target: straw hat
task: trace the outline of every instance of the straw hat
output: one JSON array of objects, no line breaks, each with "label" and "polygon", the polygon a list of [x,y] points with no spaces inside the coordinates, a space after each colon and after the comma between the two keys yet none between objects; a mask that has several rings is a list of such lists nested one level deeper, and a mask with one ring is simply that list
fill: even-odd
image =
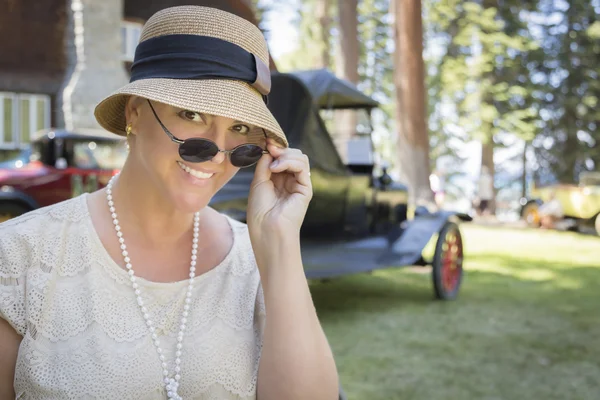
[{"label": "straw hat", "polygon": [[266,101],[271,85],[268,47],[262,32],[252,23],[233,14],[217,9],[199,6],[178,6],[162,10],[153,15],[144,25],[136,51],[130,83],[108,96],[97,105],[94,114],[99,124],[108,131],[121,135],[126,135],[125,105],[129,96],[134,95],[192,111],[231,118],[263,128],[268,135],[287,147],[288,142],[280,126],[267,107]]}]

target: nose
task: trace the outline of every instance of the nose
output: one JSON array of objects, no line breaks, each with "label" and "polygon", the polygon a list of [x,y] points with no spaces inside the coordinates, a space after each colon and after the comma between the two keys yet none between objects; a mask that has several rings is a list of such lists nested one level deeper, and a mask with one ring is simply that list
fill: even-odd
[{"label": "nose", "polygon": [[[211,128],[206,137],[214,142],[220,150],[225,150],[227,145],[226,143],[227,131],[228,130],[220,128],[214,124]],[[210,161],[219,164],[223,163],[227,159],[227,154],[221,151],[219,151]]]},{"label": "nose", "polygon": [[219,164],[223,163],[225,160],[227,156],[226,154],[220,151],[211,159],[211,163],[212,162]]}]

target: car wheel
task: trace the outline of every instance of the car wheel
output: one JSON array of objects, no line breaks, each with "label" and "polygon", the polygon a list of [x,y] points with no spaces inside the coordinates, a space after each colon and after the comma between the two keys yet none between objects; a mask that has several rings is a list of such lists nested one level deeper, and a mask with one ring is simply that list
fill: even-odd
[{"label": "car wheel", "polygon": [[11,202],[0,202],[0,223],[4,222],[8,220],[19,216],[31,210],[19,203]]},{"label": "car wheel", "polygon": [[443,227],[439,234],[437,241],[432,264],[432,276],[435,295],[437,299],[444,300],[451,300],[457,297],[462,282],[463,274],[463,248],[462,237],[458,225],[453,222],[447,222]]},{"label": "car wheel", "polygon": [[396,224],[400,224],[408,219],[408,205],[406,204],[398,204],[394,209],[394,214]]}]

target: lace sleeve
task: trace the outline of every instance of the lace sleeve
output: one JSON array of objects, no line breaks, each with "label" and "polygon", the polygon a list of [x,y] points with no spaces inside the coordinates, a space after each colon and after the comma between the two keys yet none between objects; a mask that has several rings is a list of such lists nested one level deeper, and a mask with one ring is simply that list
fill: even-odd
[{"label": "lace sleeve", "polygon": [[26,308],[25,304],[26,282],[26,277],[31,254],[29,247],[23,239],[23,233],[16,221],[8,221],[0,226],[0,318],[5,319],[20,335],[24,336],[26,329]]}]

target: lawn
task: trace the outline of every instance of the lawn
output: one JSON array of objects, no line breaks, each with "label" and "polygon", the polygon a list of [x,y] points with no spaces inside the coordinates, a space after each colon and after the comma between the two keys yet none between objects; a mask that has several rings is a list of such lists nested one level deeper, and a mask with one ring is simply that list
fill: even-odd
[{"label": "lawn", "polygon": [[571,233],[485,227],[469,224],[462,226],[465,248],[465,276],[459,298],[451,303],[433,300],[429,269],[391,269],[377,271],[370,275],[348,276],[328,283],[312,282],[311,289],[318,312],[335,354],[343,387],[350,400],[465,400],[470,399],[505,400],[596,400],[600,399],[600,238]]}]

